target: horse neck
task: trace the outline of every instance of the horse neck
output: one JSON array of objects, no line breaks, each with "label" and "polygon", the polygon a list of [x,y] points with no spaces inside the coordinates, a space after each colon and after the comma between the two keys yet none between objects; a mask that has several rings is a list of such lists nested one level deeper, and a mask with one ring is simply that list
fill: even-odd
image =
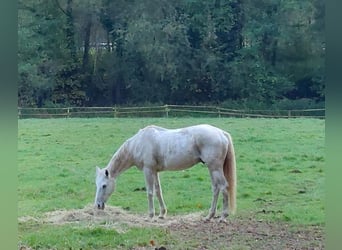
[{"label": "horse neck", "polygon": [[132,164],[131,155],[126,141],[117,151],[113,156],[109,163],[108,162],[107,169],[109,170],[111,177],[116,177],[124,171],[131,167],[133,163]]}]

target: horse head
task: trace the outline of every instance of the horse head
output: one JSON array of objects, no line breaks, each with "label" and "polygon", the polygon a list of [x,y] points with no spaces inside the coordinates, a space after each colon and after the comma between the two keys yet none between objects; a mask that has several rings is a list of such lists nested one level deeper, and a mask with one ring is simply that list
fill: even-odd
[{"label": "horse head", "polygon": [[95,202],[95,206],[99,209],[104,209],[106,201],[107,201],[110,196],[113,192],[115,187],[114,178],[110,177],[110,175],[107,169],[101,169],[98,167],[96,167],[96,189]]}]

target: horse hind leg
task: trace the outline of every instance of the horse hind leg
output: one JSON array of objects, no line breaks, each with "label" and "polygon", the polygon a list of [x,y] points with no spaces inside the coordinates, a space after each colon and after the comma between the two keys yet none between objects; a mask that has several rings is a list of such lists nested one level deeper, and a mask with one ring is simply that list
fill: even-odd
[{"label": "horse hind leg", "polygon": [[216,212],[218,198],[221,190],[223,197],[223,207],[222,214],[220,220],[221,221],[225,221],[225,219],[228,215],[228,193],[227,189],[228,185],[223,173],[224,172],[220,170],[216,170],[211,172],[212,187],[213,195],[211,206],[208,216],[205,218],[207,221],[214,217]]},{"label": "horse hind leg", "polygon": [[218,185],[217,185],[213,183],[212,186],[212,190],[213,194],[212,199],[211,206],[209,210],[209,214],[205,217],[205,220],[208,221],[214,217],[216,212],[218,196],[219,196],[219,190]]},{"label": "horse hind leg", "polygon": [[226,186],[222,186],[221,190],[223,198],[223,203],[222,214],[220,220],[220,222],[225,222],[226,220],[226,216],[227,218],[229,214],[228,211],[228,189],[227,191],[228,184],[224,185]]}]

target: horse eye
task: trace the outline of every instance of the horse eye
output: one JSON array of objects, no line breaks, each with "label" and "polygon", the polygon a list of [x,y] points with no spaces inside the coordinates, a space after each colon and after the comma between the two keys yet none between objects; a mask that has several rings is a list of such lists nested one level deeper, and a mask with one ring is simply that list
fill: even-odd
[{"label": "horse eye", "polygon": [[105,189],[107,185],[103,185],[102,188]]}]

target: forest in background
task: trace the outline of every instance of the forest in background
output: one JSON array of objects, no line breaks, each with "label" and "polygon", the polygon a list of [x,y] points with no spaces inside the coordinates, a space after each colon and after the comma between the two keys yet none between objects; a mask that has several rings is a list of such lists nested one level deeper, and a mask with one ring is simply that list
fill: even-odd
[{"label": "forest in background", "polygon": [[303,108],[324,107],[325,95],[325,3],[321,0],[175,0],[48,0],[18,0],[18,106],[25,107],[101,106],[155,104],[211,104],[237,108]]}]

